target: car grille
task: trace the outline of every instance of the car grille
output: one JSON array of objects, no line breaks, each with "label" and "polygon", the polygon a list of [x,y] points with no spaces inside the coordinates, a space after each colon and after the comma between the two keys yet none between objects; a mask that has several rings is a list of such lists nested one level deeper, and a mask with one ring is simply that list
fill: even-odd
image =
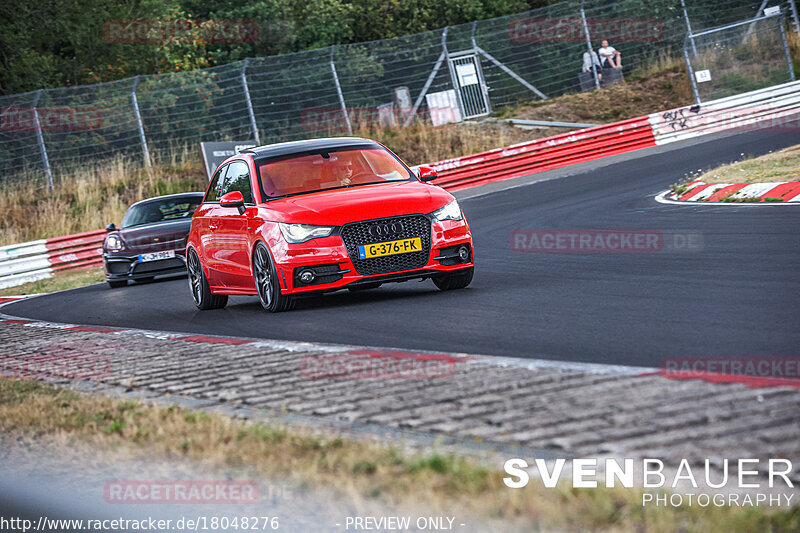
[{"label": "car grille", "polygon": [[131,262],[126,260],[127,261],[107,261],[107,268],[109,273],[118,275],[125,274],[129,273]]},{"label": "car grille", "polygon": [[[408,216],[388,218],[363,222],[351,223],[342,227],[341,234],[344,244],[357,272],[362,275],[380,274],[420,268],[428,262],[431,244],[431,221],[423,215]],[[409,238],[420,237],[422,244],[422,251],[365,259],[359,259],[358,246],[363,245]],[[389,236],[374,236],[369,233],[369,228],[377,223],[386,224],[392,224],[400,221],[403,225],[403,231]]]},{"label": "car grille", "polygon": [[167,259],[152,261],[141,263],[136,263],[134,269],[134,274],[139,274],[149,272],[153,272],[181,268],[185,268],[185,262],[180,258],[176,257]]}]

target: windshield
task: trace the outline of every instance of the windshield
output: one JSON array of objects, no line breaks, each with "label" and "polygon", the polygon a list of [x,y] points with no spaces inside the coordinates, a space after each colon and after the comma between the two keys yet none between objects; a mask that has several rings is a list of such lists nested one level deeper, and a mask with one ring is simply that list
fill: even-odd
[{"label": "windshield", "polygon": [[128,209],[124,217],[122,223],[122,228],[127,228],[140,225],[173,221],[183,219],[191,219],[195,209],[199,206],[202,201],[202,196],[187,196],[149,201],[137,204]]},{"label": "windshield", "polygon": [[393,154],[381,147],[369,147],[367,148],[351,148],[300,154],[259,163],[259,169],[263,201],[273,198],[306,193],[323,190],[377,183],[397,181],[407,181],[415,178],[408,168],[403,165]]}]

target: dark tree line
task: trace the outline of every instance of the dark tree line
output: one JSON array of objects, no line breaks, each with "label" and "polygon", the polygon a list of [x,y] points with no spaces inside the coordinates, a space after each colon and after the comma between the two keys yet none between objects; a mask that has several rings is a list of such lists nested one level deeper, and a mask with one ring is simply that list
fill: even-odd
[{"label": "dark tree line", "polygon": [[[245,58],[292,52],[339,44],[359,42],[416,33],[455,24],[510,14],[550,4],[554,0],[253,0],[109,0],[7,0],[0,4],[0,94],[11,94],[44,88],[90,84],[144,74],[182,71],[222,64]],[[109,37],[109,23],[131,20],[170,21],[196,20],[197,26],[179,38],[152,39],[147,42],[122,42]],[[210,20],[249,20],[257,23],[257,38],[239,42],[216,42],[208,25],[199,22]]]}]

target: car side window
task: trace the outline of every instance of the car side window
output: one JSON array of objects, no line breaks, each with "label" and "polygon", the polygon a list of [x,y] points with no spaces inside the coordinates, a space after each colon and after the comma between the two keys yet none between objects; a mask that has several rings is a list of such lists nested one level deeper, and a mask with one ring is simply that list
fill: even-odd
[{"label": "car side window", "polygon": [[206,196],[203,201],[206,202],[218,202],[223,193],[221,191],[224,184],[224,179],[227,169],[230,165],[225,165],[218,169],[213,176],[208,190]]},{"label": "car side window", "polygon": [[250,204],[254,203],[248,164],[243,161],[234,161],[228,165],[228,168],[221,194],[223,195],[233,191],[238,191],[242,193],[245,203]]}]

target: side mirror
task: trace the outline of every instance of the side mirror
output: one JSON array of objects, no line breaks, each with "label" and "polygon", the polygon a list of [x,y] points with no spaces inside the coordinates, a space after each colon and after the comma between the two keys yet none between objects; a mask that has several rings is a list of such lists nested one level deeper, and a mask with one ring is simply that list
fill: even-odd
[{"label": "side mirror", "polygon": [[107,225],[105,229],[108,233],[109,232],[117,231],[118,228],[116,227],[115,223],[111,223]]},{"label": "side mirror", "polygon": [[430,182],[438,177],[436,170],[428,166],[419,166],[419,177],[421,181],[426,182]]},{"label": "side mirror", "polygon": [[244,199],[242,193],[239,191],[232,191],[222,196],[219,201],[221,207],[237,208],[240,215],[245,212]]}]

